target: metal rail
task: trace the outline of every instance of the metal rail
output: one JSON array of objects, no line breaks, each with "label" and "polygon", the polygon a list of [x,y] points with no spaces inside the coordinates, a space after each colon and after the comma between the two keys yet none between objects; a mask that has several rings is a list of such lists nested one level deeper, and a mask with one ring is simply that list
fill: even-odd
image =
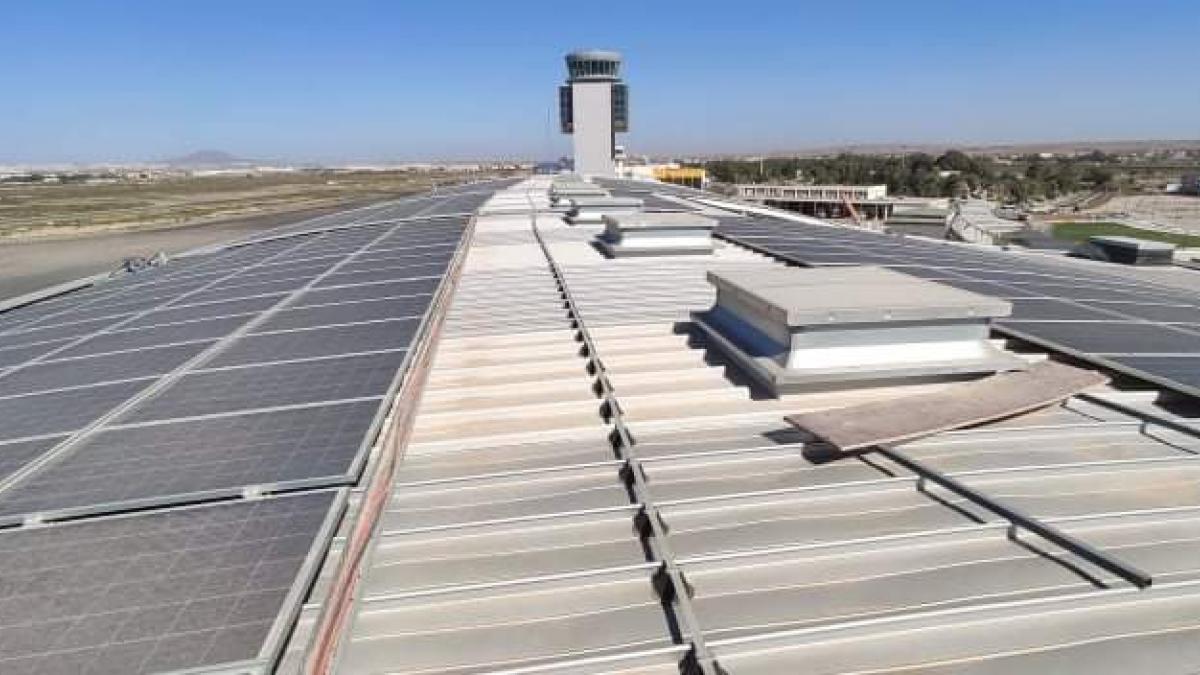
[{"label": "metal rail", "polygon": [[328,595],[322,604],[302,665],[304,675],[325,675],[335,671],[337,655],[343,641],[348,638],[353,606],[357,600],[369,552],[375,542],[416,416],[419,402],[448,309],[455,292],[474,233],[476,218],[472,216],[416,333],[410,342],[411,348],[388,395],[392,399],[387,418],[383,419],[374,439],[380,449],[380,459],[373,469],[366,469],[360,483],[363,487],[362,501],[347,534],[345,547],[334,571]]},{"label": "metal rail", "polygon": [[1152,585],[1152,577],[1140,569],[1102,551],[1079,539],[1016,509],[914,459],[893,447],[877,446],[877,451],[915,474],[919,477],[918,488],[923,489],[924,481],[931,481],[979,506],[998,515],[1008,521],[1013,528],[1025,529],[1099,567],[1125,580],[1141,590]]},{"label": "metal rail", "polygon": [[690,651],[680,664],[680,672],[716,675],[721,672],[708,648],[691,600],[691,590],[683,576],[667,538],[665,523],[657,506],[650,495],[642,464],[636,453],[634,440],[624,420],[624,413],[581,311],[572,294],[563,272],[553,257],[537,225],[537,208],[529,197],[533,233],[546,259],[583,344],[589,367],[596,380],[598,391],[613,427],[613,445],[623,465],[620,474],[639,509],[634,523],[654,560],[662,565],[652,581],[661,600],[672,607],[681,633],[680,638],[690,644]]},{"label": "metal rail", "polygon": [[[1084,400],[1138,419],[1144,434],[1148,426],[1157,426],[1167,429],[1195,438],[1200,437],[1200,431],[1194,426],[1185,422],[1133,406],[1101,396],[1084,392],[1076,396]],[[1198,454],[1189,450],[1182,451]]]}]

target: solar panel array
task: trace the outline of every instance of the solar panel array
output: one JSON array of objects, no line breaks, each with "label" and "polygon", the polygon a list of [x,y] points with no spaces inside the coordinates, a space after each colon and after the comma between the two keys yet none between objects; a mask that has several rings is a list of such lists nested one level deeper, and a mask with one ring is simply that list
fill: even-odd
[{"label": "solar panel array", "polygon": [[269,664],[307,586],[306,571],[330,542],[332,520],[344,501],[336,489],[356,482],[422,323],[463,239],[468,217],[487,197],[484,191],[467,191],[434,199],[421,198],[373,208],[369,222],[356,210],[273,231],[261,239],[181,259],[164,266],[0,314],[0,527],[0,587],[0,672],[157,672],[230,663]]},{"label": "solar panel array", "polygon": [[660,195],[690,196],[674,189],[676,186],[668,184],[649,183],[623,180],[597,179],[597,183],[615,197],[626,197],[639,199],[643,200],[643,208],[647,211],[694,211],[695,207],[682,202],[666,198]]},{"label": "solar panel array", "polygon": [[328,538],[345,496],[329,490],[259,500],[214,504],[20,530],[0,535],[0,670],[8,675],[41,675],[47,673],[86,673],[90,675],[134,675],[226,666],[232,672],[266,671],[280,649],[290,617],[285,608],[298,602],[316,571],[319,559],[312,549],[321,532]]},{"label": "solar panel array", "polygon": [[994,324],[1000,332],[1189,394],[1200,396],[1200,293],[1139,280],[1098,269],[1098,263],[1040,258],[1030,255],[929,240],[901,237],[839,227],[827,227],[763,218],[724,218],[720,231],[724,237],[805,266],[878,265],[972,291],[1011,300],[1013,315]]}]

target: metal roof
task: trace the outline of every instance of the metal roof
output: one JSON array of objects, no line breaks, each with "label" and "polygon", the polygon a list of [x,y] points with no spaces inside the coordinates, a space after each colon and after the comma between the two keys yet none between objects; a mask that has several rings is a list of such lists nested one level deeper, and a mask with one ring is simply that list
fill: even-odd
[{"label": "metal roof", "polygon": [[[1146,396],[1110,389],[983,427],[944,433],[905,445],[911,465],[877,452],[830,463],[811,453],[782,415],[930,391],[945,385],[913,384],[763,398],[738,377],[689,324],[690,312],[712,304],[708,270],[769,273],[781,263],[730,242],[709,257],[605,259],[589,242],[600,228],[569,227],[546,208],[546,180],[536,178],[498,193],[479,213],[403,453],[385,490],[386,503],[361,568],[361,581],[334,662],[339,672],[679,672],[680,666],[705,672],[1019,671],[1092,672],[1187,672],[1197,666],[1195,611],[1200,605],[1199,441],[1189,423]],[[1152,576],[1154,585],[1142,590],[1086,555],[1096,549]],[[914,471],[914,466],[1020,511],[1016,521]],[[1051,526],[1089,547],[1067,550],[1036,535],[1035,524]]]}]

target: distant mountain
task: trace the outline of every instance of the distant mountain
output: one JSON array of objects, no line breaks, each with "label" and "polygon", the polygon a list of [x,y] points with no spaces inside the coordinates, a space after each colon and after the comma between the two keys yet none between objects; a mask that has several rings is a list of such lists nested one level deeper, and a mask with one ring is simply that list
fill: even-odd
[{"label": "distant mountain", "polygon": [[217,150],[200,150],[183,156],[167,159],[166,163],[174,167],[189,168],[222,168],[248,166],[256,164],[254,160],[241,158],[226,152]]}]

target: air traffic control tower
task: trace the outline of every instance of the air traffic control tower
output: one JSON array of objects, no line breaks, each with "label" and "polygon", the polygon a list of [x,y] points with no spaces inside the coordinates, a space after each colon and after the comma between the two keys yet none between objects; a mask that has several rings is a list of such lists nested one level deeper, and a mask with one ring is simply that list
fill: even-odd
[{"label": "air traffic control tower", "polygon": [[626,86],[619,78],[621,54],[608,51],[586,50],[571,53],[565,56],[568,72],[568,80],[559,90],[561,126],[563,133],[573,134],[575,172],[582,175],[614,176],[615,133],[628,131],[628,99]]}]

